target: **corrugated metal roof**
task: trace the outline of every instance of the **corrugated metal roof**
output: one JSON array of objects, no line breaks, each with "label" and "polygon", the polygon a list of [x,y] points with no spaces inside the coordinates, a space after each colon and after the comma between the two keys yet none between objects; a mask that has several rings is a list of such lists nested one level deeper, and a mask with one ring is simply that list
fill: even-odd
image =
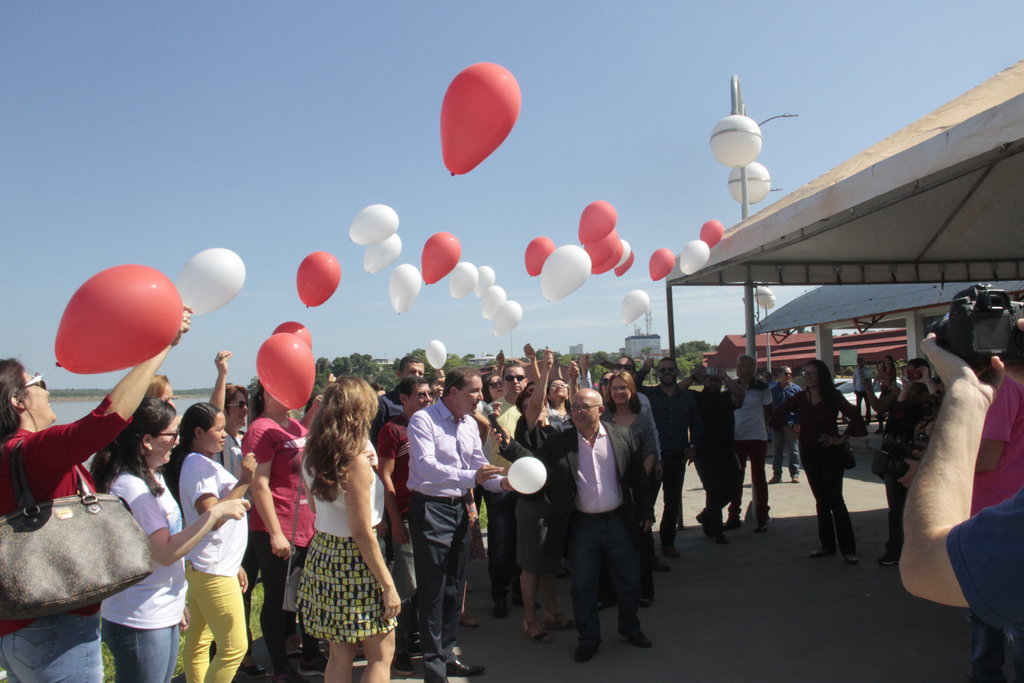
[{"label": "corrugated metal roof", "polygon": [[[757,333],[797,329],[821,324],[850,322],[854,319],[868,319],[882,316],[875,327],[885,327],[885,320],[892,318],[895,327],[903,327],[903,314],[909,311],[948,304],[955,294],[975,283],[947,283],[943,285],[931,283],[868,285],[832,285],[819,287],[801,296],[773,312],[756,326]],[[994,287],[1018,294],[1024,291],[1024,280],[993,282]]]}]

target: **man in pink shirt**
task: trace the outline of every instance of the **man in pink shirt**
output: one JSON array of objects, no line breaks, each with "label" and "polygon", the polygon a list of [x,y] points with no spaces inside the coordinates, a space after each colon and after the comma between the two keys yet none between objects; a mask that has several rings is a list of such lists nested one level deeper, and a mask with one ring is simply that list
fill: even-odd
[{"label": "man in pink shirt", "polygon": [[[994,401],[987,413],[976,463],[971,509],[972,517],[983,509],[998,504],[1013,496],[1024,487],[1024,386],[1007,377],[999,388]],[[1006,681],[1002,671],[1005,659],[1004,648],[1008,637],[1013,647],[1014,670],[1020,680],[1024,671],[1024,627],[1016,626],[1004,630],[988,624],[971,611],[970,617],[972,628],[971,637],[972,681]]]}]

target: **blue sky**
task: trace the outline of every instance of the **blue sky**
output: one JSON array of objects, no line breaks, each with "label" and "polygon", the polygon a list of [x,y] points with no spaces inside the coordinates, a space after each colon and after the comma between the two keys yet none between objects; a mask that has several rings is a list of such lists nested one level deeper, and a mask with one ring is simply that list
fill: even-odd
[{"label": "blue sky", "polygon": [[[1020,59],[1021,4],[1015,2],[701,3],[577,1],[573,2],[459,3],[375,2],[3,3],[0,7],[0,216],[6,259],[0,277],[8,301],[0,352],[46,372],[56,387],[108,386],[116,376],[78,376],[54,368],[53,339],[65,304],[78,285],[103,268],[143,262],[175,278],[188,257],[214,245],[234,249],[246,262],[248,277],[243,293],[226,307],[195,320],[193,331],[164,367],[179,388],[211,384],[216,350],[235,350],[231,378],[243,382],[254,374],[257,347],[280,321],[299,320],[312,331],[315,355],[331,358],[356,352],[392,357],[438,338],[457,354],[518,350],[527,342],[566,352],[570,344],[612,351],[633,330],[619,319],[620,300],[633,288],[651,294],[655,331],[667,337],[663,283],[651,283],[646,260],[660,246],[678,252],[708,218],[735,224],[740,209],[726,191],[727,170],[712,158],[707,142],[711,127],[729,111],[729,77],[739,73],[749,114],[757,120],[788,111],[801,116],[767,123],[761,157],[778,189],[759,209]],[[461,240],[464,260],[495,268],[498,282],[525,308],[523,323],[510,335],[494,338],[476,297],[452,300],[445,280],[425,288],[409,312],[398,317],[388,304],[388,270],[371,276],[362,269],[363,248],[348,241],[348,226],[360,208],[373,203],[387,203],[399,212],[404,261],[419,266],[421,245],[433,232],[449,231]],[[462,68],[479,61],[497,61],[516,75],[524,97],[518,123],[501,148],[468,175],[451,178],[440,160],[439,109],[447,84]],[[593,276],[576,294],[548,303],[523,266],[523,249],[537,235],[575,244],[580,211],[597,198],[618,208],[620,233],[637,251],[637,265],[623,277]],[[738,288],[679,288],[675,296],[678,340],[706,339],[744,331]],[[341,287],[325,305],[307,310],[295,295],[295,271],[303,256],[318,249],[332,252],[343,265]],[[780,304],[804,290],[777,289]]]}]

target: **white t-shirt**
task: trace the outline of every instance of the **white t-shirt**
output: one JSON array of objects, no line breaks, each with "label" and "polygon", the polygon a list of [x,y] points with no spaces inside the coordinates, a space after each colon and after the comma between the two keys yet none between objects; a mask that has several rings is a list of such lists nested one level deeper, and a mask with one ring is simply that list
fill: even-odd
[{"label": "white t-shirt", "polygon": [[[248,521],[244,518],[240,520],[228,520],[220,528],[211,531],[188,553],[187,558],[195,569],[204,573],[222,576],[237,576],[246,549],[248,536]],[[222,500],[237,485],[237,479],[217,462],[199,453],[190,453],[183,462],[179,478],[179,493],[186,524],[190,526],[199,516],[194,504],[202,495],[211,494]]]},{"label": "white t-shirt", "polygon": [[[351,537],[352,533],[345,501],[345,494],[341,493],[334,501],[326,501],[315,497],[316,505],[315,527],[317,531],[340,537]],[[371,523],[374,527],[382,520],[384,512],[384,486],[375,473],[371,487],[371,498],[372,516]],[[302,466],[302,475],[307,487],[311,485],[312,479],[305,466]],[[376,467],[377,459],[376,452],[371,443],[367,440],[366,448],[373,452],[371,463]]]},{"label": "white t-shirt", "polygon": [[[101,611],[102,617],[110,622],[139,629],[167,628],[180,622],[186,602],[186,587],[184,560],[179,560],[166,567],[154,561],[152,574],[142,581],[103,601]],[[143,480],[133,474],[121,474],[111,485],[110,492],[123,498],[129,505],[136,520],[148,536],[165,527],[172,536],[182,530],[180,509],[167,489],[162,476],[155,475],[164,492],[158,497],[153,495]]]},{"label": "white t-shirt", "polygon": [[744,387],[745,395],[742,407],[734,411],[735,427],[734,440],[767,440],[766,422],[764,406],[772,406],[773,401],[770,389],[766,383],[758,380],[748,387]]}]

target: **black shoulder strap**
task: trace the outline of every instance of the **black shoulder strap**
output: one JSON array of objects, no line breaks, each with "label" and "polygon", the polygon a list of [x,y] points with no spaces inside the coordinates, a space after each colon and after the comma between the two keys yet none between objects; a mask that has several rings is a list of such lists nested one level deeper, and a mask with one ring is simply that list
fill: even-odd
[{"label": "black shoulder strap", "polygon": [[19,507],[23,508],[30,507],[35,505],[35,501],[29,488],[24,470],[23,456],[21,450],[23,440],[15,444],[10,453],[9,460],[9,466],[14,495]]}]

